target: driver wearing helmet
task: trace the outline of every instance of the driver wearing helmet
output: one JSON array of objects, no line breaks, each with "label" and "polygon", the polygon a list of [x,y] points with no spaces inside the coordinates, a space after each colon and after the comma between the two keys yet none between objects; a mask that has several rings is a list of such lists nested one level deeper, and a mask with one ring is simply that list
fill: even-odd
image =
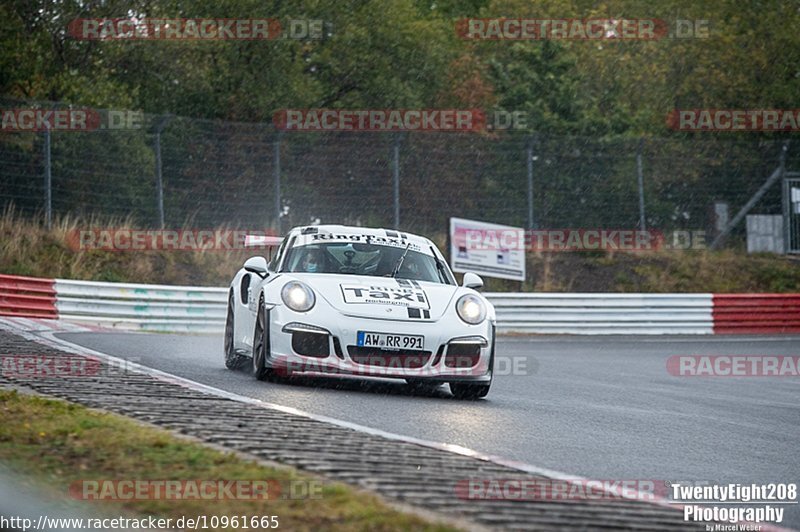
[{"label": "driver wearing helmet", "polygon": [[320,271],[322,268],[322,254],[320,249],[312,248],[306,251],[304,256],[301,261],[300,266],[300,271],[304,272],[313,273]]},{"label": "driver wearing helmet", "polygon": [[411,256],[405,258],[402,265],[398,272],[397,276],[401,278],[412,279],[420,279],[420,267],[417,259]]}]

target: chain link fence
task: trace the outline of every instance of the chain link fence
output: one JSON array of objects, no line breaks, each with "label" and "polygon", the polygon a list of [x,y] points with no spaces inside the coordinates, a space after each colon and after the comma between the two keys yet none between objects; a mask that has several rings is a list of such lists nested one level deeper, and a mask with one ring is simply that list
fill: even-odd
[{"label": "chain link fence", "polygon": [[[394,227],[425,234],[446,233],[449,218],[454,216],[532,228],[642,228],[664,231],[710,229],[714,202],[728,202],[731,216],[749,200],[778,165],[784,140],[744,133],[687,136],[666,133],[663,138],[598,138],[514,132],[475,133],[283,132],[266,123],[238,123],[139,113],[133,127],[108,128],[108,110],[101,110],[100,126],[91,131],[9,131],[5,124],[0,136],[0,201],[26,215],[45,214],[127,218],[140,227],[206,227],[281,228],[318,222]],[[755,206],[753,213],[781,214],[781,186],[772,187]],[[15,108],[66,109],[62,104],[1,100],[4,110]],[[786,169],[798,168],[796,150],[789,148]],[[738,227],[729,242],[743,241],[744,228]]]}]

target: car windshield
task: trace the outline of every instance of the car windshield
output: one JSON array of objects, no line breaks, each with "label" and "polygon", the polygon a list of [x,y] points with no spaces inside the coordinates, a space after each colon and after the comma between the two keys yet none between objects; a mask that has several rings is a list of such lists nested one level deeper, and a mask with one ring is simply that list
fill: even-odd
[{"label": "car windshield", "polygon": [[332,242],[296,246],[289,250],[282,271],[287,272],[322,273],[350,274],[367,276],[390,277],[404,254],[403,260],[396,274],[396,278],[447,284],[451,284],[442,264],[437,265],[437,260],[434,256],[405,247],[362,243]]}]

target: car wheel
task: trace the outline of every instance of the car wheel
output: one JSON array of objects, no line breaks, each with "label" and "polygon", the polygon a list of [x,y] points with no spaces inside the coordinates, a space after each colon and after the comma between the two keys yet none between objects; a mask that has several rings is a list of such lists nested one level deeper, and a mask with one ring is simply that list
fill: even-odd
[{"label": "car wheel", "polygon": [[224,346],[225,364],[228,369],[234,370],[239,369],[243,365],[245,358],[235,352],[234,343],[234,299],[233,292],[231,292],[228,302],[225,328],[224,339]]},{"label": "car wheel", "polygon": [[491,384],[479,384],[455,382],[450,382],[449,387],[452,395],[458,399],[463,399],[472,400],[485,397],[490,390]]},{"label": "car wheel", "polygon": [[253,346],[253,373],[257,380],[267,380],[272,373],[271,368],[267,367],[266,362],[270,352],[268,311],[265,309],[263,298],[259,303],[259,308],[256,319]]}]

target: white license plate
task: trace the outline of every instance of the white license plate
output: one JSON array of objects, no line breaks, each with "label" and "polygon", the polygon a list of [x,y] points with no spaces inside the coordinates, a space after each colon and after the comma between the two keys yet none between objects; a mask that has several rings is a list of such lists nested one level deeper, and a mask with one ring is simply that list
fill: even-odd
[{"label": "white license plate", "polygon": [[424,337],[417,335],[391,334],[370,332],[366,331],[357,331],[357,345],[365,347],[376,347],[384,349],[424,350]]}]

